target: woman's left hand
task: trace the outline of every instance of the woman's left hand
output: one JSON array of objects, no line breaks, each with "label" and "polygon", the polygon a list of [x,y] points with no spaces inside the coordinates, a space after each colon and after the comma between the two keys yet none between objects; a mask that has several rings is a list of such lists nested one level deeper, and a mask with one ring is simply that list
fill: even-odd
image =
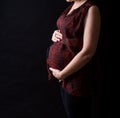
[{"label": "woman's left hand", "polygon": [[61,74],[61,71],[57,69],[52,68],[50,67],[49,69],[52,73],[55,78],[59,80],[59,82],[63,80],[63,78]]}]

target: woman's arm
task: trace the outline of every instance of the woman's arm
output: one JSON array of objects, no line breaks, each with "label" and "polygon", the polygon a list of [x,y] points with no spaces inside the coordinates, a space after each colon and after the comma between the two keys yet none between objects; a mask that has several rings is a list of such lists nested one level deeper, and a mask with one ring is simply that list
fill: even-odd
[{"label": "woman's arm", "polygon": [[67,77],[80,69],[88,63],[91,59],[95,53],[96,51],[98,41],[99,37],[100,29],[100,14],[99,10],[97,6],[93,6],[89,8],[87,16],[86,15],[85,26],[83,40],[83,47],[82,49],[71,61],[62,71],[60,71],[56,69],[50,68],[50,69],[55,77],[58,79],[63,80]]}]

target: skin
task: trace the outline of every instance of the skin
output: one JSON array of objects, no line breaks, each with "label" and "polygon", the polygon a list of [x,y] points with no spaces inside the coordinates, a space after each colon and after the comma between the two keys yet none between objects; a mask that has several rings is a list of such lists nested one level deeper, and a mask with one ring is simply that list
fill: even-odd
[{"label": "skin", "polygon": [[[77,53],[77,54],[64,69],[60,71],[60,70],[53,68],[50,67],[49,69],[52,71],[53,76],[60,81],[64,81],[65,78],[77,71],[87,64],[92,58],[94,55],[95,54],[98,42],[100,30],[100,23],[101,25],[100,16],[100,12],[98,7],[96,6],[91,6],[88,11],[88,13],[85,20],[85,26],[83,38],[83,47],[81,51]],[[60,30],[55,30],[52,37],[52,41],[55,42],[62,40],[62,33],[61,35]],[[68,2],[74,2],[73,6],[70,11],[69,13],[74,9],[80,6],[85,0],[65,0]]]}]

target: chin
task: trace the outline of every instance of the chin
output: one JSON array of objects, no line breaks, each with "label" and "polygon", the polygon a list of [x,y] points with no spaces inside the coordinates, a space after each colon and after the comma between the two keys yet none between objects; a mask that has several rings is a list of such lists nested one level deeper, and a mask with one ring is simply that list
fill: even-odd
[{"label": "chin", "polygon": [[75,0],[65,0],[68,2],[73,2]]}]

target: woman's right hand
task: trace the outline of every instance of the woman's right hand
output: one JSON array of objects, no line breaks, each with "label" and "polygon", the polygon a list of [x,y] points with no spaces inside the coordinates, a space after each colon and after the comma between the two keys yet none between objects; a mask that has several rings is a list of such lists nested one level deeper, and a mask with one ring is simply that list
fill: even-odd
[{"label": "woman's right hand", "polygon": [[60,30],[55,30],[53,33],[52,37],[52,41],[55,42],[62,40],[62,33],[61,35]]}]

